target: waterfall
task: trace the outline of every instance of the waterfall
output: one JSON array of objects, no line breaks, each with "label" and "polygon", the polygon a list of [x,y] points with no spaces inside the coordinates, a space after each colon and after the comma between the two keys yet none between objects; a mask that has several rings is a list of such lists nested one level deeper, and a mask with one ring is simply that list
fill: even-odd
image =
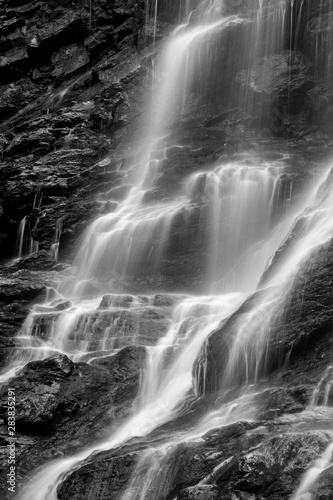
[{"label": "waterfall", "polygon": [[[310,408],[318,406],[320,396],[321,396],[323,406],[327,406],[329,397],[330,396],[331,388],[333,384],[333,365],[329,365],[326,369],[314,390],[309,406]],[[324,395],[321,394],[324,388]]]},{"label": "waterfall", "polygon": [[30,256],[38,252],[39,246],[38,242],[34,240],[30,233],[36,228],[36,223],[31,227],[30,219],[29,221],[26,215],[20,222],[17,232],[16,241],[16,245],[15,258],[20,259]]},{"label": "waterfall", "polygon": [[24,254],[23,249],[24,243],[24,239],[26,223],[26,217],[24,217],[21,221],[18,228],[17,234],[16,255],[18,258],[22,258],[23,254]]},{"label": "waterfall", "polygon": [[210,201],[207,224],[211,223],[211,250],[209,254],[208,271],[208,282],[213,290],[228,291],[247,291],[253,289],[259,276],[263,273],[266,264],[281,236],[281,228],[278,227],[287,213],[292,195],[292,180],[284,174],[283,162],[263,164],[258,163],[254,165],[229,164],[218,167],[214,172],[198,173],[193,175],[190,183],[191,197],[199,195]]},{"label": "waterfall", "polygon": [[62,234],[64,218],[60,217],[56,222],[55,234],[55,238],[54,242],[51,246],[50,253],[52,258],[56,261],[58,261],[60,242],[61,234]]},{"label": "waterfall", "polygon": [[[243,312],[235,316],[223,327],[214,333],[209,341],[214,348],[214,352],[209,354],[212,373],[202,380],[202,370],[198,371],[196,384],[205,392],[221,390],[242,382],[250,383],[255,382],[275,365],[283,364],[283,357],[287,356],[283,351],[279,352],[278,347],[280,343],[279,338],[274,338],[276,327],[284,313],[293,281],[297,274],[307,261],[314,253],[332,240],[333,234],[333,201],[332,171],[329,171],[327,177],[309,198],[309,206],[296,219],[294,226],[301,220],[303,225],[302,233],[297,235],[295,243],[281,260],[278,265],[274,267],[272,275],[264,282],[264,286],[260,283],[257,291],[249,300]],[[220,339],[220,344],[213,344]],[[207,363],[207,359],[202,362]]]},{"label": "waterfall", "polygon": [[[297,38],[298,34],[288,32],[291,13],[285,0],[275,2],[260,0],[247,19],[239,10],[239,2],[205,0],[198,5],[172,34],[161,51],[156,69],[156,78],[144,129],[146,133],[126,170],[123,186],[103,194],[104,201],[115,202],[116,210],[93,221],[83,235],[75,261],[78,272],[74,279],[65,279],[57,290],[53,290],[44,303],[34,305],[16,339],[21,347],[14,353],[1,380],[11,379],[28,361],[39,360],[54,352],[66,354],[75,361],[89,362],[112,355],[128,345],[144,345],[147,352],[147,362],[135,408],[129,418],[106,439],[70,457],[52,462],[34,473],[18,496],[17,500],[56,500],[58,487],[67,475],[93,454],[120,446],[134,438],[146,436],[163,424],[177,418],[190,400],[215,392],[224,395],[236,386],[237,392],[231,402],[226,399],[196,422],[190,430],[183,430],[147,451],[141,458],[121,500],[166,499],[168,494],[163,466],[175,446],[184,441],[196,440],[212,428],[243,420],[251,421],[256,418],[256,409],[252,403],[262,376],[284,364],[286,352],[279,353],[279,341],[272,332],[285,308],[293,280],[311,256],[333,238],[333,196],[332,173],[324,171],[325,181],[318,174],[313,185],[304,185],[296,191],[288,167],[289,156],[280,153],[270,160],[260,158],[260,154],[228,158],[221,156],[185,175],[182,185],[165,194],[156,202],[150,196],[158,188],[171,152],[186,147],[177,141],[176,125],[186,116],[189,96],[220,111],[236,101],[242,109],[260,106],[264,122],[271,104],[263,96],[258,80],[273,77],[262,74],[255,78],[249,68],[261,59],[290,47],[289,37]],[[173,290],[168,296],[169,303],[161,304],[157,290],[135,292],[148,274],[160,272],[168,255],[170,243],[175,227],[188,228],[194,213],[199,213],[201,235],[208,236],[201,262],[205,278],[202,293],[194,295],[186,289]],[[228,104],[225,99],[205,103],[208,79],[218,73],[218,85],[228,71],[237,73],[237,64],[231,54],[225,68],[218,65],[221,55],[214,47],[214,41],[228,40],[228,32],[244,26],[248,36],[235,42],[235,54],[240,55],[247,42],[253,50],[241,56],[243,73],[238,76],[237,93],[234,78]],[[300,500],[321,472],[331,464],[332,450],[331,445],[304,478],[293,499]],[[331,365],[322,377],[310,405],[318,405],[318,395],[326,382],[322,404],[327,404],[331,388]],[[301,219],[304,229],[276,264],[274,255],[294,234],[295,227]],[[63,222],[61,217],[56,224],[52,255],[57,261]],[[158,1],[149,3],[147,12],[153,11],[154,23],[153,36],[156,49]],[[27,222],[25,217],[20,224],[18,252],[22,256]],[[247,77],[259,89],[257,98],[250,96],[249,89],[239,90]],[[211,343],[221,332],[225,333],[221,348],[211,349]],[[41,204],[41,195],[36,197],[34,208]],[[272,347],[278,345],[272,356]]]},{"label": "waterfall", "polygon": [[[20,259],[28,257],[39,252],[39,243],[33,239],[33,231],[37,228],[38,222],[38,218],[28,217],[30,216],[24,216],[20,222],[18,228],[16,236],[15,253],[15,258]],[[43,198],[43,194],[41,185],[38,190],[35,194],[33,203],[32,207],[32,211],[41,207],[42,202]]]}]

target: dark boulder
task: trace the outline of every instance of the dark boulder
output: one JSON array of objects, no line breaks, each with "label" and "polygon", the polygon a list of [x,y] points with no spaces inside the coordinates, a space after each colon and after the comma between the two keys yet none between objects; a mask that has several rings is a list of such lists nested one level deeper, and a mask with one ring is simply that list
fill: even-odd
[{"label": "dark boulder", "polygon": [[248,494],[254,494],[256,498],[268,498],[272,500],[287,498],[296,490],[303,474],[309,469],[315,459],[320,456],[332,439],[332,434],[318,431],[309,431],[300,433],[274,436],[256,449],[247,453],[243,456],[238,457],[228,471],[217,480],[217,484],[222,494],[228,497],[234,490]]},{"label": "dark boulder", "polygon": [[123,406],[129,403],[129,408],[126,408],[126,412],[131,409],[131,405],[138,393],[144,370],[146,366],[146,351],[145,347],[137,346],[130,346],[122,349],[115,355],[111,357],[98,360],[93,364],[103,367],[111,374],[114,387],[111,391],[114,405],[120,407],[122,412],[124,411]]},{"label": "dark boulder", "polygon": [[57,496],[59,500],[87,500],[91,498],[120,500],[126,489],[126,486],[130,478],[138,458],[137,454],[132,453],[122,456],[115,456],[111,452],[107,453],[103,453],[99,456],[87,460],[87,465],[84,465],[68,476],[62,484],[57,488]]},{"label": "dark boulder", "polygon": [[[100,398],[101,405],[112,405],[111,395],[107,394],[112,378],[105,372],[86,365],[76,365],[74,371],[74,365],[66,356],[57,355],[42,361],[31,362],[22,369],[15,381],[10,382],[11,386],[15,386],[15,392],[17,401],[16,410],[16,423],[18,432],[37,434],[54,431],[76,414],[78,419],[86,418],[85,424],[89,426],[86,414],[88,402],[94,406]],[[5,394],[2,390],[2,398]]]},{"label": "dark boulder", "polygon": [[[18,479],[18,489],[22,485],[29,471],[56,457],[73,454],[94,443],[108,438],[132,412],[135,399],[138,393],[145,363],[145,348],[133,347],[124,350],[102,362],[100,366],[96,364],[74,363],[65,355],[56,354],[42,361],[35,361],[27,364],[19,373],[16,378],[1,387],[0,434],[4,433],[7,416],[7,387],[15,388],[16,409],[17,465],[21,473]],[[116,482],[120,469],[123,478],[120,483],[125,483],[128,478],[122,468],[126,464],[119,459],[114,478]],[[0,480],[5,480],[6,467],[3,467]],[[128,463],[134,464],[134,457],[127,457]]]}]

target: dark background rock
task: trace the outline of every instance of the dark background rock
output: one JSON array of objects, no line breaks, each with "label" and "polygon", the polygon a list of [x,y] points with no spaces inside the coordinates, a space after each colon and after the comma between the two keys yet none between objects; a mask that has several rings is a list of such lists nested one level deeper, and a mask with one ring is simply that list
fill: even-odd
[{"label": "dark background rock", "polygon": [[[3,150],[0,172],[0,186],[3,210],[0,216],[2,231],[0,250],[0,257],[11,257],[14,252],[15,234],[20,220],[28,215],[34,223],[38,217],[42,217],[36,227],[35,240],[40,243],[40,249],[49,249],[54,239],[56,221],[64,216],[63,248],[72,243],[90,219],[102,212],[103,207],[90,201],[103,182],[120,183],[121,174],[115,174],[112,168],[98,167],[98,162],[116,148],[122,135],[120,129],[129,124],[138,113],[136,107],[140,102],[145,85],[145,68],[135,69],[138,65],[138,48],[142,46],[143,36],[144,6],[142,1],[113,2],[111,7],[107,1],[94,2],[90,9],[89,2],[71,3],[30,1],[24,4],[16,4],[3,0],[2,7],[1,29],[3,34],[0,41],[2,76],[0,87],[0,104],[2,124],[0,128]],[[40,209],[33,212],[34,199],[38,192],[43,199]],[[115,136],[111,142],[111,133]]]}]

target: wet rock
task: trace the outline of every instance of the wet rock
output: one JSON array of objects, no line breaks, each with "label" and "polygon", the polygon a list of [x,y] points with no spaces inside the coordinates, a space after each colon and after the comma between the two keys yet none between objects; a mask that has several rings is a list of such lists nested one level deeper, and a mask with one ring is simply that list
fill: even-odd
[{"label": "wet rock", "polygon": [[62,379],[67,377],[72,374],[74,368],[74,364],[67,356],[63,355],[59,355],[44,359],[43,361],[32,362],[26,365],[19,375],[27,375],[32,381],[36,376],[36,379],[43,376],[47,376],[46,377],[45,381],[49,380],[58,379]]},{"label": "wet rock", "polygon": [[133,303],[133,296],[129,295],[114,295],[108,294],[110,295],[104,295],[99,306],[102,309],[111,307],[115,307],[130,308]]},{"label": "wet rock", "polygon": [[105,457],[106,453],[102,454],[91,460],[87,460],[88,464],[83,466],[73,473],[69,475],[65,481],[57,488],[57,495],[60,500],[87,500],[90,498],[99,498],[103,500],[110,498],[117,500],[121,499],[136,463],[138,456],[133,453],[122,456],[112,456],[112,452],[109,452],[110,457]]},{"label": "wet rock", "polygon": [[[105,359],[99,364],[90,365],[83,363],[74,363],[65,355],[56,354],[44,360],[28,363],[14,380],[9,381],[10,387],[15,387],[16,405],[16,434],[18,441],[17,465],[20,469],[19,486],[29,472],[47,461],[66,454],[74,454],[77,450],[107,438],[130,414],[133,408],[133,403],[139,388],[145,361],[145,348],[133,347],[119,352],[115,357]],[[7,384],[2,385],[0,399],[0,438],[5,429],[4,423],[7,413]],[[114,468],[114,481],[121,476],[120,483],[124,484],[129,478],[125,473],[127,461],[120,460]],[[133,454],[129,454],[128,473],[136,458]],[[99,473],[103,470],[98,463]],[[5,478],[0,474],[0,481]]]},{"label": "wet rock", "polygon": [[75,44],[61,48],[59,51],[52,53],[52,62],[54,66],[53,74],[57,79],[69,77],[69,75],[85,68],[89,63],[89,57],[87,52],[84,47]]},{"label": "wet rock", "polygon": [[113,200],[121,200],[125,198],[125,197],[133,186],[131,185],[125,184],[118,187],[112,188],[105,196],[110,199]]},{"label": "wet rock", "polygon": [[120,405],[129,401],[132,402],[138,393],[144,370],[146,366],[146,361],[147,357],[145,347],[139,346],[131,346],[120,350],[115,356],[95,360],[93,363],[106,369],[110,372],[115,387],[112,391],[114,405]]},{"label": "wet rock", "polygon": [[0,57],[0,61],[1,75],[0,84],[5,82],[5,84],[17,79],[21,76],[28,70],[29,70],[31,65],[30,62],[26,47],[21,48],[15,48],[10,50]]},{"label": "wet rock", "polygon": [[[310,61],[300,53],[290,53],[289,51],[274,55],[266,56],[257,66],[250,69],[241,71],[236,78],[240,85],[247,87],[247,91],[253,93],[253,107],[258,106],[260,101],[260,106],[263,106],[263,95],[266,96],[266,107],[270,109],[271,117],[269,124],[270,129],[277,134],[294,135],[299,137],[302,135],[301,124],[303,120],[303,114],[308,92],[315,86],[315,80]],[[305,119],[305,128],[304,133],[308,133],[310,129],[307,119]],[[297,126],[300,127],[297,131]],[[291,116],[294,117],[292,121]]]},{"label": "wet rock", "polygon": [[176,303],[177,299],[175,296],[169,295],[160,294],[156,294],[154,297],[152,305],[160,307],[171,307]]},{"label": "wet rock", "polygon": [[220,477],[217,483],[222,493],[230,493],[234,490],[258,494],[262,497],[274,500],[287,497],[292,494],[304,472],[308,470],[312,463],[323,451],[331,441],[332,435],[328,433],[317,431],[310,431],[297,434],[278,435],[269,440],[257,449],[236,460],[225,476]]},{"label": "wet rock", "polygon": [[[80,315],[69,340],[81,341],[94,343],[99,342],[105,339],[105,348],[119,348],[127,346],[130,344],[153,345],[165,334],[170,324],[169,316],[162,311],[151,308],[138,307],[122,309],[118,308],[112,310],[102,309],[100,311]],[[107,339],[104,338],[107,331]]]},{"label": "wet rock", "polygon": [[258,423],[254,423],[245,421],[240,421],[222,428],[213,429],[204,435],[203,438],[206,444],[213,447],[222,446],[227,441],[231,439],[240,437],[248,431],[254,428],[258,427]]},{"label": "wet rock", "polygon": [[8,302],[18,300],[25,300],[30,301],[35,300],[42,297],[46,290],[45,285],[38,280],[37,282],[33,282],[31,275],[31,279],[9,278],[2,278],[0,288],[0,301],[4,302]]},{"label": "wet rock", "polygon": [[256,404],[259,404],[258,418],[270,420],[278,417],[283,414],[287,413],[292,414],[300,412],[306,408],[309,400],[310,391],[308,387],[304,386],[298,386],[300,387],[286,388],[282,387],[265,391],[255,398]]},{"label": "wet rock", "polygon": [[2,90],[0,97],[0,101],[1,121],[7,119],[13,115],[14,115],[21,109],[27,106],[33,101],[39,97],[41,91],[39,86],[34,83],[30,78],[26,78],[21,80],[19,84],[12,83],[5,86]]},{"label": "wet rock", "polygon": [[[188,492],[201,494],[201,485],[205,487],[202,491],[216,493],[215,487],[219,478],[228,472],[233,465],[237,457],[244,450],[256,448],[267,438],[267,429],[258,423],[241,422],[238,424],[233,424],[213,430],[195,442],[186,442],[169,449],[161,463],[162,474],[155,483],[155,487],[161,498],[171,498],[184,489],[187,495],[187,488],[196,484],[198,488]],[[249,431],[244,431],[247,426]]]},{"label": "wet rock", "polygon": [[184,489],[179,495],[178,493],[177,500],[216,500],[221,497],[219,497],[217,488],[215,486],[207,485],[200,486],[195,486]]},{"label": "wet rock", "polygon": [[16,136],[8,147],[6,152],[15,155],[29,154],[29,153],[33,152],[38,155],[48,153],[55,141],[55,137],[52,133],[45,129],[41,129],[37,131],[32,133],[24,133]]},{"label": "wet rock", "polygon": [[107,374],[99,370],[83,365],[74,367],[74,363],[63,355],[57,355],[44,360],[28,363],[19,374],[15,381],[9,383],[15,387],[17,401],[16,410],[17,431],[22,432],[31,432],[36,434],[53,431],[59,426],[63,425],[70,415],[77,414],[79,418],[83,416],[85,406],[90,398],[89,393],[100,384],[99,394],[102,398],[106,396],[110,405],[111,403],[110,397],[106,394],[111,380]]}]

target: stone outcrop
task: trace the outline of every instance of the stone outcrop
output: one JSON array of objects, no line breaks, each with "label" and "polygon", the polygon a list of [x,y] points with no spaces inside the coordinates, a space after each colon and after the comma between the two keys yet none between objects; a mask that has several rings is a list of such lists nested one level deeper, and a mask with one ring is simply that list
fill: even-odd
[{"label": "stone outcrop", "polygon": [[[107,438],[133,411],[133,404],[138,392],[145,362],[145,348],[136,347],[120,350],[115,356],[105,360],[100,366],[83,363],[73,363],[67,356],[56,354],[43,360],[28,363],[14,380],[2,385],[0,396],[0,412],[1,438],[5,447],[9,439],[6,431],[7,413],[7,387],[15,385],[16,408],[17,466],[20,473],[19,481],[26,479],[25,474],[47,460],[77,451],[97,441]],[[5,482],[7,456],[4,454],[2,467],[1,481]]]},{"label": "stone outcrop", "polygon": [[[260,500],[266,498],[278,499],[291,496],[297,487],[303,474],[309,469],[315,459],[321,455],[332,440],[332,433],[323,431],[306,431],[291,433],[281,433],[278,426],[253,424],[244,425],[243,429],[235,431],[233,424],[224,428],[225,437],[222,430],[220,439],[211,437],[219,430],[214,430],[203,436],[203,443],[183,443],[167,453],[160,464],[163,469],[156,482],[150,477],[151,484],[146,486],[158,494],[158,499],[196,500],[245,499]],[[144,453],[134,446],[132,451],[102,452],[96,457],[92,457],[78,470],[69,475],[58,489],[58,496],[60,500],[72,498],[90,498],[92,494],[106,500],[110,494],[117,499],[123,495],[134,468]],[[317,498],[330,499],[331,492],[328,483],[329,473],[321,478],[319,489],[324,496]],[[131,492],[136,491],[134,482]],[[98,470],[99,482],[95,479]]]},{"label": "stone outcrop", "polygon": [[[118,158],[113,159],[108,156],[118,145],[124,128],[136,115],[146,70],[139,66],[138,48],[143,44],[144,5],[141,1],[112,2],[102,1],[95,3],[83,2],[79,5],[69,2],[46,1],[31,1],[24,3],[2,0],[2,10],[0,47],[1,51],[0,114],[2,123],[0,127],[2,162],[0,173],[2,199],[0,255],[8,257],[14,254],[15,233],[19,221],[26,215],[34,231],[33,238],[40,243],[40,249],[49,250],[54,240],[57,221],[61,218],[64,222],[62,241],[64,247],[75,239],[91,218],[103,212],[104,208],[92,200],[97,190],[103,191],[103,184],[120,183],[121,173],[116,172]],[[107,156],[108,161],[100,163]]]}]

